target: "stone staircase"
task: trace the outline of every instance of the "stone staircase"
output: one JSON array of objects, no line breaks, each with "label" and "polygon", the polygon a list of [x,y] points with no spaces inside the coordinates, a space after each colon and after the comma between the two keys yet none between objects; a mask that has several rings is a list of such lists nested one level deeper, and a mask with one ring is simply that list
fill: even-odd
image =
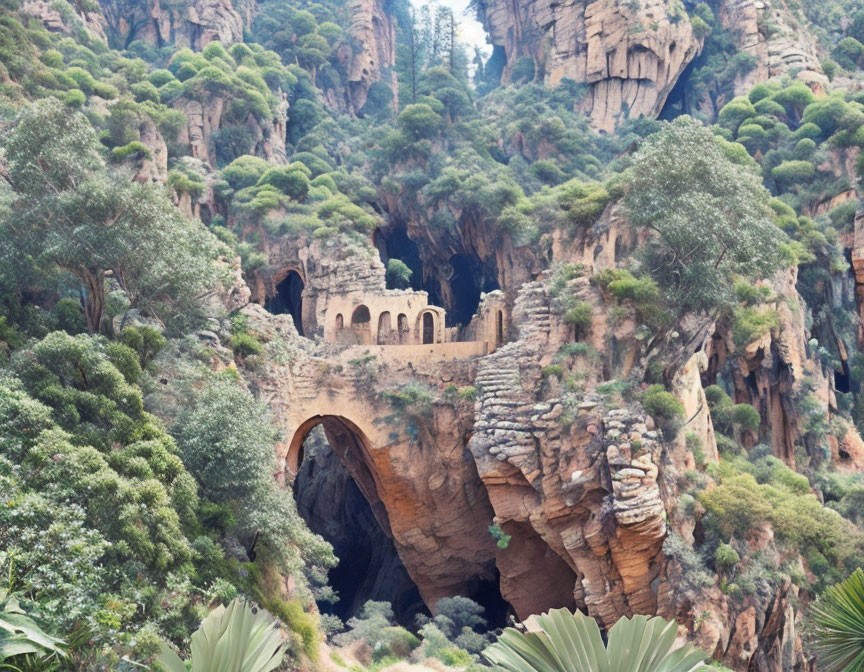
[{"label": "stone staircase", "polygon": [[478,393],[475,408],[474,432],[468,446],[477,459],[487,455],[501,461],[508,461],[521,470],[530,483],[540,472],[539,437],[543,436],[543,444],[548,447],[550,440],[560,442],[557,419],[563,410],[552,403],[535,401],[535,390],[539,389],[540,369],[538,362],[541,350],[547,342],[551,325],[549,302],[544,286],[539,281],[523,284],[514,306],[514,324],[518,324],[519,339],[506,344],[479,362],[475,383]]}]

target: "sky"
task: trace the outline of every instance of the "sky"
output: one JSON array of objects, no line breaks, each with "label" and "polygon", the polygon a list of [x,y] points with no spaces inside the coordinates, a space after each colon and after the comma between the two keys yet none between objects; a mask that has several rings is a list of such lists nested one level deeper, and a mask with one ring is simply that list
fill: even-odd
[{"label": "sky", "polygon": [[[469,59],[473,53],[474,46],[479,47],[487,57],[491,52],[491,47],[486,41],[486,34],[481,23],[477,21],[475,13],[468,9],[469,0],[438,0],[438,4],[452,8],[455,16],[459,23],[459,39],[469,47]],[[427,0],[412,0],[413,4],[417,7],[427,4]]]}]

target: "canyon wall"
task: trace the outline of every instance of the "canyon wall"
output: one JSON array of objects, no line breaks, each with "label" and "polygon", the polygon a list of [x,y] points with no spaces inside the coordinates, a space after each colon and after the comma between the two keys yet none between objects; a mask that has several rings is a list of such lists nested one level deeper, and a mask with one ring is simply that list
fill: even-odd
[{"label": "canyon wall", "polygon": [[626,119],[658,116],[670,92],[686,67],[702,48],[702,38],[696,35],[682,6],[668,0],[648,0],[644,2],[623,2],[608,0],[554,2],[550,0],[535,0],[519,3],[502,0],[490,0],[482,3],[481,16],[492,44],[503,47],[507,62],[501,79],[505,84],[512,78],[514,66],[522,59],[532,59],[536,79],[554,86],[566,78],[589,85],[589,92],[582,104],[597,128],[610,131]]}]

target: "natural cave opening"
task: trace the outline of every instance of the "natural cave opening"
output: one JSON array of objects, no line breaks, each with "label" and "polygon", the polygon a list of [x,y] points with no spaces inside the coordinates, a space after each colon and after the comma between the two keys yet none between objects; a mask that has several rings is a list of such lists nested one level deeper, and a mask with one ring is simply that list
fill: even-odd
[{"label": "natural cave opening", "polygon": [[500,574],[496,566],[493,578],[484,580],[478,579],[465,595],[484,608],[486,622],[491,629],[504,628],[508,623],[508,616],[512,611],[512,607],[503,598],[500,588]]},{"label": "natural cave opening", "polygon": [[[385,230],[377,228],[373,235],[373,241],[385,266],[390,259],[399,259],[411,269],[412,273],[410,284],[412,289],[417,290],[426,289],[423,285],[424,270],[419,248],[415,242],[408,236],[406,227],[396,225]],[[430,292],[430,302],[432,297]]]},{"label": "natural cave opening", "polygon": [[390,259],[399,259],[412,270],[411,289],[427,291],[430,305],[442,306],[447,310],[446,327],[469,324],[479,305],[481,293],[499,289],[498,276],[494,257],[486,261],[472,253],[456,253],[449,258],[449,264],[424,264],[418,245],[409,237],[405,226],[396,225],[383,229],[377,229],[373,236],[374,243],[385,266]]},{"label": "natural cave opening", "polygon": [[290,314],[297,330],[300,335],[304,335],[302,321],[302,312],[304,283],[302,278],[298,272],[290,269],[284,279],[276,285],[276,293],[265,299],[265,309],[274,314]]},{"label": "natural cave opening", "polygon": [[323,613],[335,614],[344,621],[357,613],[368,600],[385,601],[391,604],[398,622],[407,627],[413,626],[416,613],[428,613],[416,585],[408,574],[391,539],[377,520],[370,504],[328,441],[321,425],[311,430],[298,457],[303,457],[294,481],[293,491],[299,512],[311,529],[332,544],[340,563],[328,573],[329,584],[340,596],[336,604],[322,603],[318,605]]},{"label": "natural cave opening", "polygon": [[452,299],[452,305],[448,307],[447,320],[448,326],[469,324],[479,305],[481,293],[493,291],[499,289],[497,275],[493,269],[488,269],[477,256],[466,254],[456,254],[450,257],[450,262],[453,272],[449,279],[449,283]]},{"label": "natural cave opening", "polygon": [[691,92],[690,76],[705,64],[706,58],[704,53],[697,56],[687,65],[670,92],[659,115],[659,119],[666,121],[670,121],[682,115],[691,113],[693,105],[693,101],[689,101],[688,96]]}]

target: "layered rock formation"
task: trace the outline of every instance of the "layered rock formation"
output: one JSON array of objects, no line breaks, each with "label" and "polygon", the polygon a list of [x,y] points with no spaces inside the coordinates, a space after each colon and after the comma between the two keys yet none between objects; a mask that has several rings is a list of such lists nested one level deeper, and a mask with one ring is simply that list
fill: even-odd
[{"label": "layered rock formation", "polygon": [[175,4],[151,0],[128,11],[125,5],[104,0],[102,4],[107,23],[117,39],[123,39],[126,43],[136,40],[148,42],[159,47],[170,44],[179,48],[188,47],[199,51],[211,41],[217,40],[226,44],[242,40],[244,28],[250,26],[255,8],[254,0],[242,0],[235,2],[228,0],[190,0]]},{"label": "layered rock formation", "polygon": [[394,67],[396,58],[396,31],[395,18],[384,9],[382,0],[350,0],[347,4],[350,24],[348,29],[349,41],[340,48],[337,54],[337,59],[347,72],[347,87],[346,96],[348,109],[358,114],[366,103],[369,90],[373,83],[382,82],[389,86],[394,95],[394,109],[398,109],[398,100],[396,96],[398,89]]},{"label": "layered rock formation", "polygon": [[104,18],[99,12],[77,11],[73,17],[63,14],[57,6],[44,0],[33,0],[24,3],[21,9],[24,14],[36,18],[50,32],[60,33],[71,35],[80,24],[92,38],[103,41],[107,41]]},{"label": "layered rock formation", "polygon": [[755,68],[735,78],[735,95],[744,95],[757,83],[789,74],[821,93],[829,82],[822,71],[818,44],[814,32],[801,29],[800,23],[801,19],[794,16],[784,0],[723,0],[718,6],[717,19],[736,37],[738,50],[753,57]]},{"label": "layered rock formation", "polygon": [[481,15],[492,44],[503,47],[507,62],[502,78],[505,83],[512,77],[513,67],[522,59],[532,59],[537,78],[553,86],[565,78],[589,84],[589,94],[582,104],[598,128],[609,131],[628,118],[655,117],[660,113],[669,93],[688,64],[701,49],[702,39],[696,36],[682,6],[668,0],[648,0],[644,2],[622,2],[607,0],[555,2],[544,0],[516,3],[505,0],[487,0],[481,4]]},{"label": "layered rock formation", "polygon": [[[179,133],[178,142],[188,146],[192,157],[214,165],[216,160],[213,154],[212,135],[222,127],[224,114],[229,101],[224,98],[216,96],[193,98],[182,96],[173,103],[173,107],[182,112],[186,118],[186,124]],[[250,152],[277,164],[287,163],[286,144],[286,134],[288,114],[288,103],[284,95],[270,119],[262,121],[250,113],[243,124],[250,131],[254,144]]]}]

